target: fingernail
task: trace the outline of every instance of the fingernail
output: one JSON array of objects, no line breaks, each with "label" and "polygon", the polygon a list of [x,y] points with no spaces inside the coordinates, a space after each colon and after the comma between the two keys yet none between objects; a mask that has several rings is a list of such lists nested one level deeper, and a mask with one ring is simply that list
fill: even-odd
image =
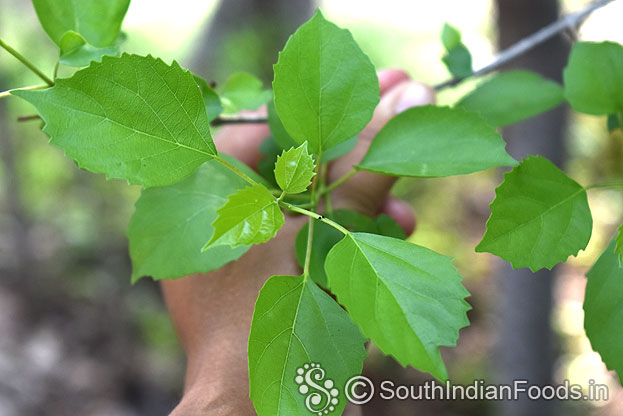
[{"label": "fingernail", "polygon": [[411,82],[402,92],[399,97],[394,106],[394,111],[396,114],[404,111],[412,107],[428,104],[432,103],[434,99],[429,88],[423,84],[419,83]]}]

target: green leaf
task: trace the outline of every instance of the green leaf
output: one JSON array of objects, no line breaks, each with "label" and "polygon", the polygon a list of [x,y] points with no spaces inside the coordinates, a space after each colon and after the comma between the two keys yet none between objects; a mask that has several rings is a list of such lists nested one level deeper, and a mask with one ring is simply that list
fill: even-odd
[{"label": "green leaf", "polygon": [[100,62],[103,56],[109,55],[118,56],[120,50],[119,45],[114,45],[110,47],[102,48],[95,47],[89,44],[83,36],[76,32],[72,31],[67,31],[62,37],[60,43],[60,63],[70,66],[82,67],[87,66],[93,61]]},{"label": "green leaf", "polygon": [[244,109],[255,110],[269,101],[272,95],[270,90],[265,90],[261,80],[251,74],[244,72],[239,72],[230,76],[226,82],[221,93],[221,99],[223,106],[223,112],[227,114],[236,113]]},{"label": "green leaf", "polygon": [[[340,415],[347,401],[342,388],[350,377],[360,374],[366,354],[364,347],[364,338],[343,309],[327,294],[310,281],[300,276],[272,276],[261,290],[255,306],[248,347],[249,363],[250,395],[259,416],[280,416],[309,415],[325,409],[331,414]],[[305,401],[313,392],[322,400],[314,405]],[[316,387],[304,380],[311,375],[316,382]],[[319,365],[318,370],[312,370],[311,363]],[[301,386],[307,386],[309,391],[301,390]]]},{"label": "green leaf", "polygon": [[616,245],[614,250],[617,255],[619,259],[620,265],[623,266],[623,223],[619,228],[616,238]]},{"label": "green leaf", "polygon": [[460,31],[453,26],[445,22],[442,28],[441,39],[443,45],[446,50],[449,51],[461,44],[461,36]]},{"label": "green leaf", "polygon": [[131,0],[88,1],[84,0],[32,0],[38,17],[44,29],[48,35],[57,45],[61,46],[61,40],[67,31],[79,32],[86,40],[90,44],[97,48],[104,48],[113,46],[119,37],[121,25]]},{"label": "green leaf", "polygon": [[564,79],[565,96],[574,110],[588,114],[601,115],[623,112],[623,46],[617,43],[611,42],[594,43],[590,42],[575,42],[568,63],[563,73]]},{"label": "green leaf", "polygon": [[[622,128],[621,122],[618,115],[616,114],[609,114],[607,117],[607,128],[609,132]],[[623,118],[623,114],[622,112],[622,116]]]},{"label": "green leaf", "polygon": [[[353,232],[363,232],[382,235],[402,239],[407,238],[403,229],[389,216],[382,214],[373,219],[369,217],[350,210],[337,210],[325,216]],[[326,257],[332,247],[341,240],[343,234],[333,227],[318,220],[314,225],[313,232],[313,239],[310,262],[310,275],[316,283],[324,287],[328,287],[327,278],[324,267]],[[297,235],[295,243],[295,249],[297,260],[300,266],[304,266],[307,244],[308,231],[309,227],[307,222],[301,229]]]},{"label": "green leaf", "polygon": [[274,169],[277,158],[282,154],[283,150],[276,142],[272,136],[268,136],[260,145],[259,149],[262,157],[257,164],[257,170],[262,176],[274,189],[279,187],[276,182],[274,173]]},{"label": "green leaf", "polygon": [[285,128],[297,144],[307,141],[312,152],[317,154],[353,137],[367,125],[379,100],[379,86],[375,70],[369,59],[359,48],[349,31],[340,28],[325,19],[319,10],[311,20],[301,26],[289,39],[274,68],[274,80],[273,85],[276,109]]},{"label": "green leaf", "polygon": [[472,59],[471,54],[466,46],[461,44],[448,51],[442,58],[442,60],[450,73],[456,78],[466,78],[472,75],[473,71],[472,66]]},{"label": "green leaf", "polygon": [[315,163],[312,157],[307,150],[307,144],[306,142],[298,147],[283,152],[277,159],[274,170],[275,179],[280,188],[285,192],[289,194],[295,194],[305,192],[311,183],[311,180],[314,175]]},{"label": "green leaf", "polygon": [[584,328],[594,350],[600,354],[608,369],[615,370],[619,377],[620,381],[623,385],[623,331],[621,331],[621,323],[623,319],[623,308],[621,308],[621,299],[623,299],[623,266],[619,263],[615,249],[615,243],[613,240],[607,248],[587,274],[587,283],[584,304],[585,315],[584,320]]},{"label": "green leaf", "polygon": [[89,67],[77,72],[70,78],[57,80],[54,87],[41,91],[14,91],[13,93],[32,103],[45,122],[44,130],[51,138],[51,143],[59,147],[81,167],[96,173],[104,173],[110,178],[123,178],[134,184],[140,184],[147,187],[171,185],[186,177],[204,162],[218,155],[209,131],[209,123],[200,91],[191,74],[180,67],[175,61],[170,65],[152,57],[125,54],[120,57],[104,57],[101,63],[92,63]]},{"label": "green leaf", "polygon": [[345,306],[350,316],[360,327],[364,335],[370,338],[384,353],[393,355],[399,363],[405,366],[409,365],[431,374],[439,380],[447,380],[447,372],[441,357],[439,347],[456,345],[459,330],[469,324],[466,313],[471,307],[464,299],[469,294],[461,283],[461,277],[451,264],[451,259],[423,247],[393,238],[370,234],[357,233],[348,235],[329,252],[325,266],[331,291],[337,296],[339,303]]},{"label": "green leaf", "polygon": [[509,166],[516,165],[516,161],[506,153],[504,141],[497,132],[476,114],[464,110],[445,107],[425,106],[412,108],[394,117],[382,128],[373,141],[367,153],[357,167],[361,169],[398,176],[439,177],[471,173],[497,166]]},{"label": "green leaf", "polygon": [[[268,122],[272,134],[276,143],[278,143],[281,148],[285,150],[297,145],[285,129],[274,107],[274,103],[272,100],[268,105]],[[325,163],[343,156],[351,151],[356,145],[358,140],[357,135],[347,140],[338,144],[323,152],[322,157],[322,162]]]},{"label": "green leaf", "polygon": [[280,209],[277,200],[266,187],[259,183],[241,190],[230,196],[226,203],[217,210],[218,216],[214,222],[214,233],[209,242],[205,244],[203,250],[220,245],[228,245],[232,247],[262,243],[274,237],[277,232],[282,226],[284,222],[284,216]]},{"label": "green leaf", "polygon": [[285,150],[297,145],[298,144],[294,141],[286,130],[277,113],[274,104],[274,100],[272,100],[267,104],[268,122],[271,133],[275,141],[281,148]]},{"label": "green leaf", "polygon": [[441,37],[442,43],[447,52],[442,58],[442,60],[451,74],[457,78],[464,78],[468,77],[473,73],[472,64],[472,59],[471,54],[466,46],[461,41],[461,34],[456,28],[446,23],[445,23],[442,30]]},{"label": "green leaf", "polygon": [[209,121],[212,121],[218,117],[222,113],[223,109],[219,96],[208,84],[204,79],[194,74],[193,77],[200,89],[205,106],[207,115]]},{"label": "green leaf", "polygon": [[349,153],[356,145],[359,137],[355,136],[330,148],[322,154],[322,163],[326,163],[333,160],[341,157]]},{"label": "green leaf", "polygon": [[[128,229],[129,248],[133,266],[132,281],[136,281],[143,276],[151,276],[156,280],[177,278],[196,273],[205,273],[219,268],[228,262],[236,259],[246,252],[250,246],[238,247],[234,249],[226,246],[213,247],[201,252],[207,236],[213,232],[212,222],[217,218],[217,211],[226,201],[228,196],[245,187],[247,183],[239,176],[215,160],[210,160],[197,169],[190,177],[172,186],[145,189],[138,201]],[[244,164],[226,156],[222,156],[251,177],[256,177],[255,173]]]},{"label": "green leaf", "polygon": [[504,175],[504,181],[496,190],[496,196],[491,205],[491,215],[487,223],[487,230],[482,240],[476,248],[476,252],[490,252],[510,262],[514,268],[529,267],[533,272],[543,268],[551,269],[556,264],[566,260],[569,255],[575,255],[588,244],[592,230],[592,219],[585,189],[566,175],[551,162],[545,158],[538,156],[529,156],[511,171]]},{"label": "green leaf", "polygon": [[479,113],[487,122],[496,127],[506,126],[529,118],[558,106],[563,100],[563,89],[559,84],[545,79],[534,72],[518,70],[498,74],[481,84],[474,90],[460,100],[455,106]]}]

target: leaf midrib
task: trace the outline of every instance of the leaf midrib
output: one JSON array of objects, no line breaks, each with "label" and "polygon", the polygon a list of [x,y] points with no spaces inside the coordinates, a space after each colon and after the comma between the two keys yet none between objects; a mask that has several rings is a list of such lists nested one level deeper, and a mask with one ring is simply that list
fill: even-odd
[{"label": "leaf midrib", "polygon": [[501,238],[502,238],[515,233],[521,229],[537,220],[543,221],[543,216],[547,214],[551,211],[566,203],[577,196],[583,192],[585,192],[585,188],[582,187],[564,199],[553,205],[540,213],[536,216],[520,224],[516,227],[506,232],[500,234],[495,237],[490,238],[490,241],[486,244],[482,246],[484,247],[493,244]]}]

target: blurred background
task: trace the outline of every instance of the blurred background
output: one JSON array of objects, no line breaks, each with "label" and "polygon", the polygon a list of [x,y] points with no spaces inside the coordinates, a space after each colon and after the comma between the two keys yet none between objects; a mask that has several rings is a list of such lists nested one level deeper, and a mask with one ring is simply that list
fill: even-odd
[{"label": "blurred background", "polygon": [[[16,117],[34,113],[32,107],[14,97],[0,99],[0,416],[61,415],[167,415],[180,397],[185,363],[156,283],[147,279],[130,286],[130,266],[125,232],[140,188],[79,170],[59,149],[48,145],[37,121],[18,123]],[[505,402],[461,401],[449,402],[373,401],[363,408],[365,415],[623,415],[623,392],[613,373],[607,372],[598,354],[593,352],[583,330],[584,274],[605,247],[623,216],[623,196],[620,191],[592,190],[588,193],[594,220],[593,236],[587,250],[550,272],[513,271],[502,260],[472,251],[483,233],[495,187],[501,180],[502,172],[491,170],[471,175],[439,179],[400,180],[394,192],[414,204],[419,226],[410,240],[455,258],[455,262],[471,294],[470,327],[461,331],[458,348],[443,350],[452,382],[467,384],[478,378],[497,383],[523,378],[537,384],[559,383],[566,379],[587,387],[590,378],[611,388],[608,402]],[[403,67],[416,79],[434,84],[450,77],[440,60],[444,52],[438,36],[445,21],[462,30],[464,42],[473,53],[475,69],[488,63],[495,53],[565,13],[585,7],[587,0],[403,1],[217,0],[133,0],[122,28],[128,35],[125,51],[158,56],[169,62],[174,59],[210,81],[221,83],[231,74],[242,69],[258,75],[270,86],[273,63],[289,35],[320,6],[327,17],[350,31],[377,67]],[[623,176],[621,130],[608,134],[604,118],[577,115],[564,106],[504,130],[510,154],[519,159],[529,153],[548,156],[580,183],[587,184]],[[594,13],[577,33],[565,33],[513,62],[511,66],[533,69],[559,82],[572,39],[623,41],[623,1],[618,1]],[[40,27],[30,1],[0,0],[0,36],[50,74],[57,58],[56,49]],[[396,383],[422,383],[427,377],[413,369],[404,369],[372,347],[364,373],[375,380],[392,379]],[[39,83],[38,79],[4,51],[0,51],[0,91]],[[477,80],[440,92],[439,103],[450,104],[475,86]],[[72,72],[61,68],[60,77]]]}]

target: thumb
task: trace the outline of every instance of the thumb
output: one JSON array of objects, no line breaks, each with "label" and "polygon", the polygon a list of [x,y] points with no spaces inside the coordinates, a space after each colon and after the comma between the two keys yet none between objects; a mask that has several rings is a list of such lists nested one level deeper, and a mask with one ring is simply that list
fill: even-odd
[{"label": "thumb", "polygon": [[[376,109],[372,120],[360,134],[356,147],[347,155],[333,163],[329,171],[329,183],[338,179],[350,171],[353,166],[359,163],[367,151],[373,139],[382,127],[395,115],[411,107],[435,103],[435,92],[430,86],[414,81],[403,81],[385,93]],[[364,171],[360,171],[343,185],[335,190],[333,194],[335,207],[351,209],[372,216],[378,212],[396,178]]]}]

